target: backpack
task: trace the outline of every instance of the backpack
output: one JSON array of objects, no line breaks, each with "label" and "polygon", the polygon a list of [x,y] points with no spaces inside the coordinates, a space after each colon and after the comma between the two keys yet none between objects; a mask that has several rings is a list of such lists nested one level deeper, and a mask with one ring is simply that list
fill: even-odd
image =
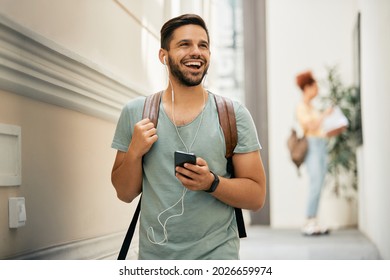
[{"label": "backpack", "polygon": [[[234,149],[237,144],[237,138],[238,140],[235,114],[232,101],[231,100],[218,95],[213,94],[217,108],[220,126],[222,127],[225,139],[226,151],[225,156],[227,160],[227,165],[226,169],[230,173],[232,178],[234,177],[234,171],[232,159]],[[164,91],[161,91],[147,97],[144,104],[142,118],[148,117],[156,128],[157,126],[158,119],[161,97]],[[142,193],[138,203],[138,204],[122,245],[118,256],[118,260],[125,260],[135,229],[139,215],[142,196]],[[240,239],[241,238],[247,237],[241,208],[235,208],[235,214]]]},{"label": "backpack", "polygon": [[295,129],[292,129],[291,133],[287,141],[287,145],[290,152],[290,155],[291,159],[296,166],[298,171],[298,175],[300,175],[300,171],[299,169],[301,165],[304,161],[307,153],[308,147],[308,141],[306,137],[304,136],[300,137],[299,138]]}]

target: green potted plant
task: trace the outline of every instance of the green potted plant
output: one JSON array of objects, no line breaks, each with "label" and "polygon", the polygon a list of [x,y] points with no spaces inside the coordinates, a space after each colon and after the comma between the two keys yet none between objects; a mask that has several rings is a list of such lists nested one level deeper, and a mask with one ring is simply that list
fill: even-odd
[{"label": "green potted plant", "polygon": [[[333,191],[338,195],[344,193],[348,198],[348,188],[352,187],[356,192],[358,179],[357,174],[357,167],[356,150],[362,143],[361,103],[360,102],[360,89],[356,86],[344,86],[338,72],[337,67],[329,67],[327,73],[327,77],[325,82],[328,93],[323,99],[324,103],[328,105],[330,104],[339,107],[348,120],[349,124],[346,130],[342,133],[336,136],[330,138],[328,148],[329,157],[328,162],[328,173],[332,176],[333,182]],[[347,174],[352,177],[346,184],[340,179]]]}]

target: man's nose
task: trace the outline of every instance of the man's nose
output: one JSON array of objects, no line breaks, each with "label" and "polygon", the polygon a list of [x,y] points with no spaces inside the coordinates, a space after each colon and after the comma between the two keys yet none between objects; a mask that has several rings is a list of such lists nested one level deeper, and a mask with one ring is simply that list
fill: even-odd
[{"label": "man's nose", "polygon": [[200,48],[196,45],[192,46],[190,54],[192,56],[200,56],[201,54]]}]

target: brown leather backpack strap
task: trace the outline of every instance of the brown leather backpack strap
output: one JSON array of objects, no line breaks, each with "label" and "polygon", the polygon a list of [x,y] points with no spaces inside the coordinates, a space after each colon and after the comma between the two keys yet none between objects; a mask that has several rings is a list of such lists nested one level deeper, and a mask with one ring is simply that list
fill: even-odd
[{"label": "brown leather backpack strap", "polygon": [[[233,103],[230,99],[217,95],[213,94],[215,99],[219,120],[221,126],[224,134],[226,147],[226,152],[225,156],[227,159],[227,170],[234,178],[234,168],[232,160],[233,152],[236,145],[237,145],[238,139],[236,120]],[[239,236],[241,238],[247,237],[243,215],[241,208],[234,208],[237,225]]]},{"label": "brown leather backpack strap", "polygon": [[144,105],[143,110],[142,119],[147,118],[149,118],[156,128],[157,127],[159,111],[161,98],[163,93],[163,91],[161,91],[154,94],[147,96]]},{"label": "brown leather backpack strap", "polygon": [[230,99],[217,95],[213,94],[216,104],[219,118],[219,122],[224,133],[226,146],[226,153],[224,157],[229,158],[233,156],[233,152],[238,140],[236,122],[235,114],[234,110],[233,103]]}]

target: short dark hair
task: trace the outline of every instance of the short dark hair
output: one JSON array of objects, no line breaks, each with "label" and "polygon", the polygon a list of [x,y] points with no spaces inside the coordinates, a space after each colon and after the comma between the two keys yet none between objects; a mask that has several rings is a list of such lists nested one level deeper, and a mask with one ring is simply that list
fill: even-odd
[{"label": "short dark hair", "polygon": [[204,21],[201,17],[195,14],[183,14],[183,15],[173,18],[166,22],[162,27],[160,32],[161,38],[160,40],[161,44],[161,48],[166,49],[164,50],[169,50],[169,45],[172,39],[173,33],[176,29],[182,26],[191,24],[200,26],[206,31],[208,42],[210,41],[208,30]]}]

